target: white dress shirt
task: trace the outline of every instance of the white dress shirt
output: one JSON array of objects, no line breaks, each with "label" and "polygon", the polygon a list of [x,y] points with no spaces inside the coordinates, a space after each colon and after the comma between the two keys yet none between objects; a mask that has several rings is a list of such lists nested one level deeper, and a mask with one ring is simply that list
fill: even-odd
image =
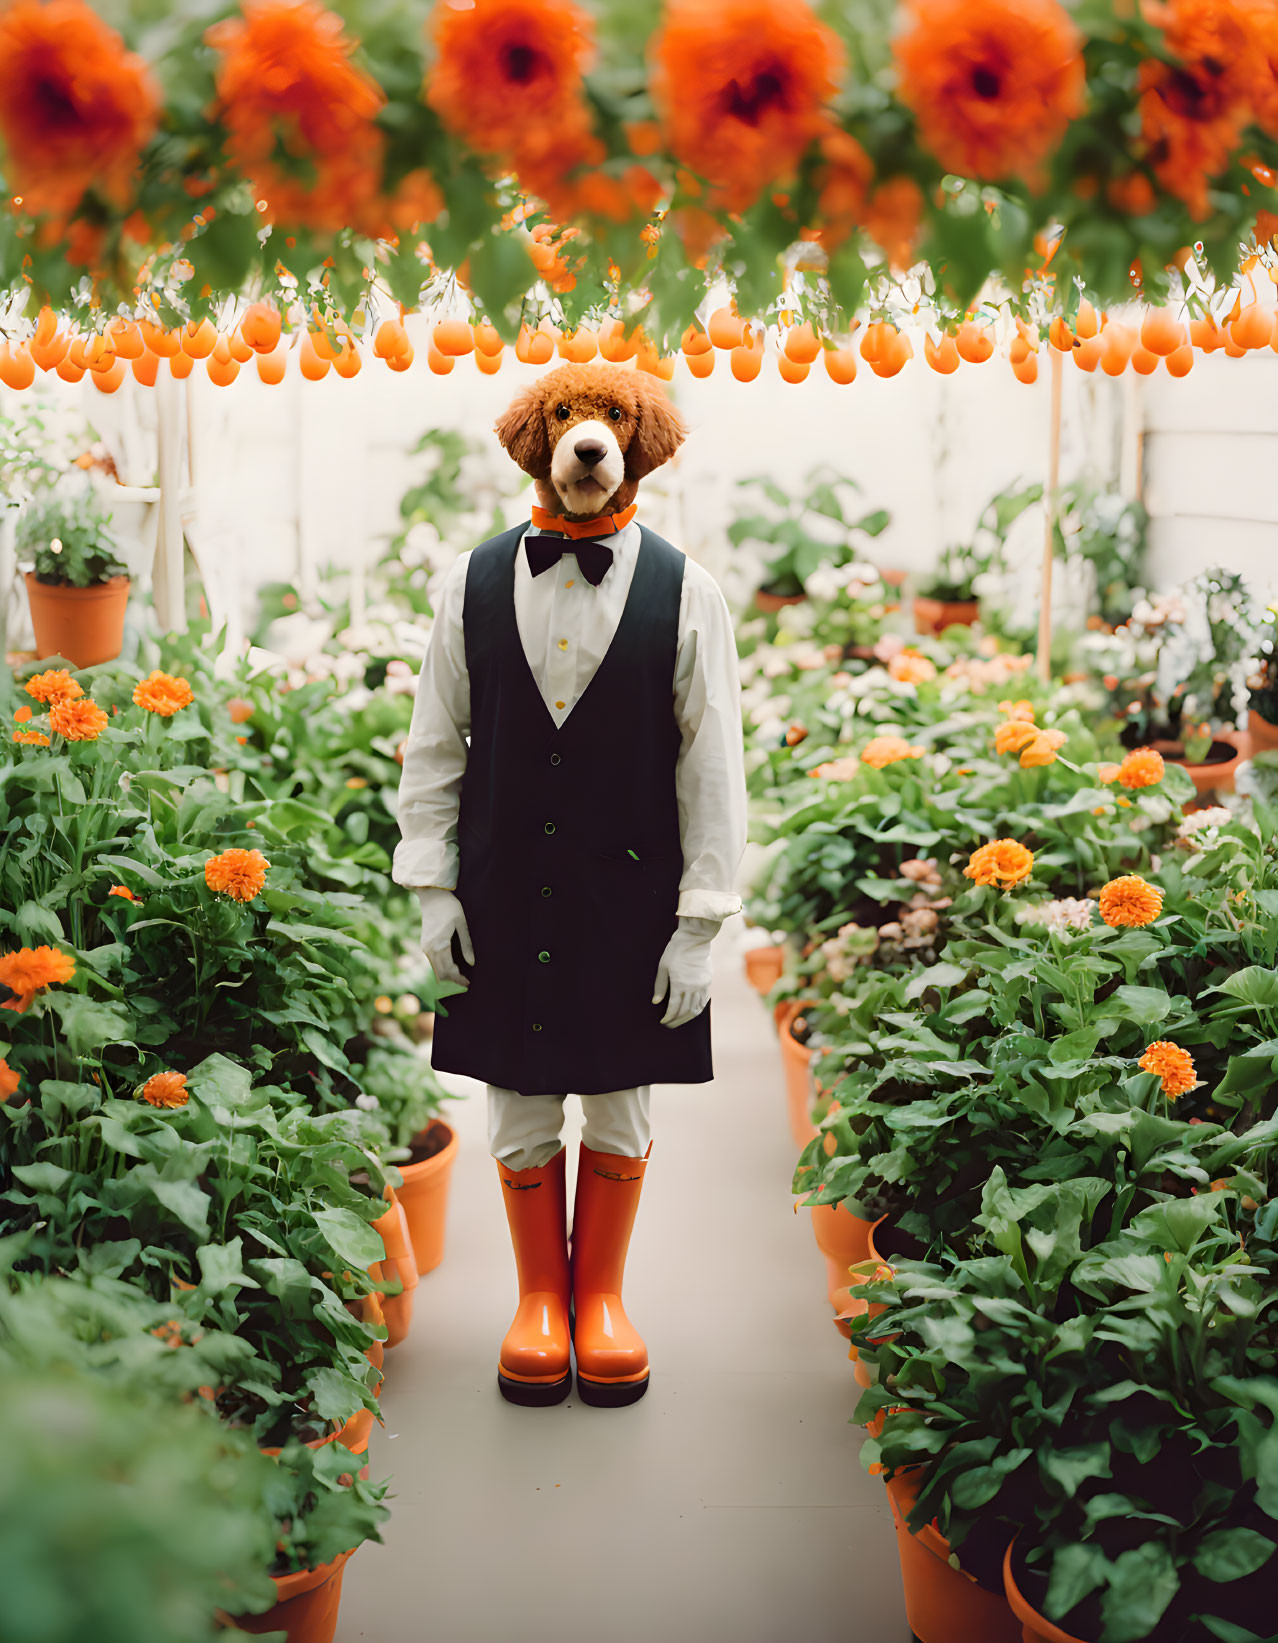
[{"label": "white dress shirt", "polygon": [[[733,885],[747,834],[739,678],[733,625],[722,591],[704,568],[685,558],[672,698],[682,738],[675,776],[683,860],[677,915],[722,921],[742,907]],[[394,856],[392,877],[404,886],[457,888],[457,814],[468,754],[470,695],[463,631],[465,582],[471,555],[467,551],[449,569],[436,608],[434,628],[419,679],[399,790],[398,819],[402,837]],[[627,600],[640,545],[640,529],[634,521],[603,541],[613,549],[614,561],[596,589],[580,572],[569,538],[560,561],[534,578],[522,542],[515,558],[514,601],[519,636],[530,670],[556,726],[563,724],[586,689],[611,644]]]}]

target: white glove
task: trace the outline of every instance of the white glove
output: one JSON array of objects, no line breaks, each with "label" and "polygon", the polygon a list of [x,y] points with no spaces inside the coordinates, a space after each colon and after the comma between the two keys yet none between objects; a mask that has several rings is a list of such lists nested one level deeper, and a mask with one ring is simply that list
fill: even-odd
[{"label": "white glove", "polygon": [[669,991],[669,1002],[661,1023],[672,1028],[681,1026],[696,1018],[708,1005],[711,989],[711,943],[719,928],[718,920],[681,917],[664,951],[658,968],[652,1002],[658,1005]]},{"label": "white glove", "polygon": [[469,965],[474,965],[474,955],[467,923],[461,903],[451,891],[436,887],[419,887],[417,891],[422,913],[420,944],[438,980],[468,986],[468,978],[461,973],[452,952],[452,936],[456,933],[464,961]]}]

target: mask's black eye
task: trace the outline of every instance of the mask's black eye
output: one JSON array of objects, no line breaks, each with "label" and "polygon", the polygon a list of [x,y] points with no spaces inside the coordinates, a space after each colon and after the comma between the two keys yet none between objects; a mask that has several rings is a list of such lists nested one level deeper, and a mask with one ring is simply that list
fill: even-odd
[{"label": "mask's black eye", "polygon": [[566,422],[569,418],[571,413],[569,407],[565,404],[560,403],[556,409],[556,415],[559,420]]},{"label": "mask's black eye", "polygon": [[622,415],[620,408],[616,406],[612,406],[609,410],[608,415],[613,422],[620,422]]}]

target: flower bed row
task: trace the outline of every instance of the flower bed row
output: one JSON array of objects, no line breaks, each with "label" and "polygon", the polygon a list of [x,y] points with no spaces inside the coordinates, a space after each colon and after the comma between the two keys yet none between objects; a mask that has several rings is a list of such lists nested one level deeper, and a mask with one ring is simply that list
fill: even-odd
[{"label": "flower bed row", "polygon": [[1025,659],[966,638],[908,646],[890,634],[876,661],[762,643],[744,659],[757,831],[769,850],[749,912],[779,940],[770,992],[787,1047],[792,1121],[803,1149],[794,1178],[828,1262],[829,1294],[851,1343],[867,1466],[887,1479],[900,1534],[908,1620],[922,1643],[982,1638],[1119,1643],[1265,1639],[1278,1519],[1270,1455],[1278,1386],[1270,1307],[1276,1223],[1268,1186],[1277,1127],[1270,1090],[1278,1060],[1278,819],[1262,802],[1203,805],[1185,769],[1150,748],[1125,749],[1102,705],[1110,682],[1037,685]]},{"label": "flower bed row", "polygon": [[[411,906],[388,880],[398,739],[411,704],[387,691],[344,705],[330,680],[292,688],[242,668],[219,680],[197,649],[181,659],[156,650],[149,672],[115,663],[79,673],[38,664],[0,687],[10,737],[0,776],[0,1379],[40,1383],[14,1397],[24,1434],[0,1540],[19,1637],[149,1636],[177,1643],[213,1636],[232,1614],[247,1631],[286,1629],[292,1639],[332,1637],[344,1560],[384,1520],[386,1483],[369,1481],[367,1457],[387,1348],[406,1334],[417,1276],[441,1258],[440,1192],[456,1143],[438,1115],[442,1094],[413,1037],[438,998],[412,942]],[[93,1539],[102,1574],[64,1590],[66,1565]]]}]

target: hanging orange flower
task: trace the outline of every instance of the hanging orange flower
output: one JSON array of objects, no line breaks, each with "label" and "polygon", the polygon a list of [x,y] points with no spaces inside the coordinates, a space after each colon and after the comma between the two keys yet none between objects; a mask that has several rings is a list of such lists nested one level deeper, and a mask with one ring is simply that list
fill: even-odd
[{"label": "hanging orange flower", "polygon": [[55,947],[42,945],[34,948],[23,948],[0,955],[0,982],[15,995],[0,1004],[0,1008],[24,1014],[37,992],[51,985],[65,984],[75,973],[75,959]]},{"label": "hanging orange flower", "polygon": [[1158,784],[1164,777],[1165,765],[1162,755],[1152,748],[1141,748],[1128,753],[1118,767],[1117,780],[1125,789],[1134,790]]},{"label": "hanging orange flower", "polygon": [[9,194],[21,196],[24,210],[33,214],[71,212],[91,186],[117,205],[125,203],[132,191],[141,153],[156,128],[161,102],[156,84],[144,59],[126,50],[122,39],[82,0],[17,0],[0,11],[0,132],[6,152],[5,181]]},{"label": "hanging orange flower", "polygon": [[915,112],[922,140],[948,170],[987,181],[1031,176],[1057,147],[1070,121],[1083,111],[1085,79],[1080,37],[1066,9],[1055,0],[912,0],[913,25],[894,44],[901,100]]},{"label": "hanging orange flower", "polygon": [[819,146],[822,161],[814,179],[818,191],[817,215],[820,225],[814,236],[831,252],[846,241],[854,230],[864,224],[869,210],[870,194],[874,174],[872,161],[859,142],[840,128],[832,127],[821,136]]},{"label": "hanging orange flower", "polygon": [[1209,81],[1224,103],[1252,108],[1263,99],[1269,77],[1263,36],[1265,19],[1273,9],[1267,5],[1255,5],[1249,0],[1143,0],[1142,11],[1146,19],[1162,29],[1167,52],[1193,73]]},{"label": "hanging orange flower", "polygon": [[835,93],[844,55],[837,37],[803,0],[668,0],[662,28],[652,42],[652,89],[671,151],[684,167],[713,186],[712,204],[733,211],[745,210],[769,184],[792,174],[809,145],[826,127],[826,106]]},{"label": "hanging orange flower", "polygon": [[924,205],[923,193],[911,177],[897,176],[886,180],[874,190],[865,219],[865,229],[881,248],[891,268],[899,273],[914,262]]},{"label": "hanging orange flower", "polygon": [[239,902],[249,902],[263,889],[269,862],[258,849],[232,848],[207,859],[205,866],[205,883],[211,891],[227,894]]},{"label": "hanging orange flower", "polygon": [[931,660],[915,650],[907,648],[892,658],[888,665],[889,675],[896,681],[915,685],[933,680],[937,674],[937,668]]},{"label": "hanging orange flower", "polygon": [[385,139],[374,121],[385,100],[377,83],[350,60],[357,43],[345,34],[342,17],[310,0],[245,0],[242,15],[213,25],[204,38],[221,54],[216,74],[217,114],[227,129],[227,150],[273,218],[331,232],[350,226],[375,232]]},{"label": "hanging orange flower", "polygon": [[1174,1100],[1194,1087],[1197,1081],[1193,1058],[1189,1052],[1170,1041],[1156,1041],[1148,1047],[1139,1060],[1140,1069],[1161,1078],[1163,1093],[1170,1099]]},{"label": "hanging orange flower", "polygon": [[1099,900],[1100,913],[1104,922],[1112,927],[1143,927],[1153,922],[1161,914],[1163,903],[1163,891],[1152,885],[1139,875],[1129,874],[1111,880],[1101,890]]},{"label": "hanging orange flower", "polygon": [[973,852],[963,873],[979,886],[990,886],[1004,890],[1009,889],[1029,878],[1034,866],[1034,854],[1026,847],[1013,839],[1000,839],[983,845]]},{"label": "hanging orange flower", "polygon": [[571,0],[476,0],[464,6],[438,0],[430,21],[436,56],[426,81],[425,98],[447,128],[479,153],[510,161],[525,183],[542,188],[581,163],[597,163],[604,151],[590,136],[590,117],[583,93],[583,75],[595,55],[592,17]]},{"label": "hanging orange flower", "polygon": [[1209,214],[1208,181],[1225,169],[1239,145],[1248,114],[1247,106],[1231,99],[1226,85],[1189,67],[1175,67],[1157,60],[1142,63],[1138,80],[1141,133],[1149,165],[1163,187],[1186,204],[1194,218],[1202,220]]},{"label": "hanging orange flower", "polygon": [[0,1102],[5,1102],[17,1091],[20,1081],[20,1077],[16,1070],[10,1067],[5,1059],[0,1056]]},{"label": "hanging orange flower", "polygon": [[899,736],[888,735],[872,738],[860,754],[861,761],[877,769],[881,769],[893,763],[921,758],[925,750],[922,746],[913,746]]},{"label": "hanging orange flower", "polygon": [[25,684],[26,692],[36,700],[46,704],[59,700],[78,697],[83,694],[81,685],[65,669],[52,669],[33,676]]},{"label": "hanging orange flower", "polygon": [[50,746],[50,737],[36,730],[18,731],[13,733],[12,739],[14,743],[41,746]]},{"label": "hanging orange flower", "polygon": [[108,896],[115,896],[123,898],[136,903],[140,898],[134,893],[132,889],[124,885],[111,885],[108,891]]},{"label": "hanging orange flower", "polygon": [[169,675],[159,670],[155,670],[136,684],[132,696],[133,702],[149,711],[164,717],[170,717],[194,700],[194,693],[186,679]]},{"label": "hanging orange flower", "polygon": [[1024,768],[1042,767],[1056,762],[1059,748],[1067,743],[1066,733],[1056,729],[1041,729],[1036,731],[1032,740],[1021,749],[1019,763]]},{"label": "hanging orange flower", "polygon": [[1014,717],[1006,720],[998,726],[995,732],[995,751],[999,753],[1018,752],[1029,745],[1039,734],[1038,728],[1032,721],[1018,717]]},{"label": "hanging orange flower", "polygon": [[100,706],[87,697],[76,697],[53,702],[50,706],[48,716],[51,729],[56,733],[71,741],[90,741],[98,738],[109,722],[108,716]]},{"label": "hanging orange flower", "polygon": [[163,1071],[148,1078],[138,1091],[139,1098],[156,1107],[167,1109],[174,1109],[185,1105],[189,1100],[186,1075],[170,1071]]}]

